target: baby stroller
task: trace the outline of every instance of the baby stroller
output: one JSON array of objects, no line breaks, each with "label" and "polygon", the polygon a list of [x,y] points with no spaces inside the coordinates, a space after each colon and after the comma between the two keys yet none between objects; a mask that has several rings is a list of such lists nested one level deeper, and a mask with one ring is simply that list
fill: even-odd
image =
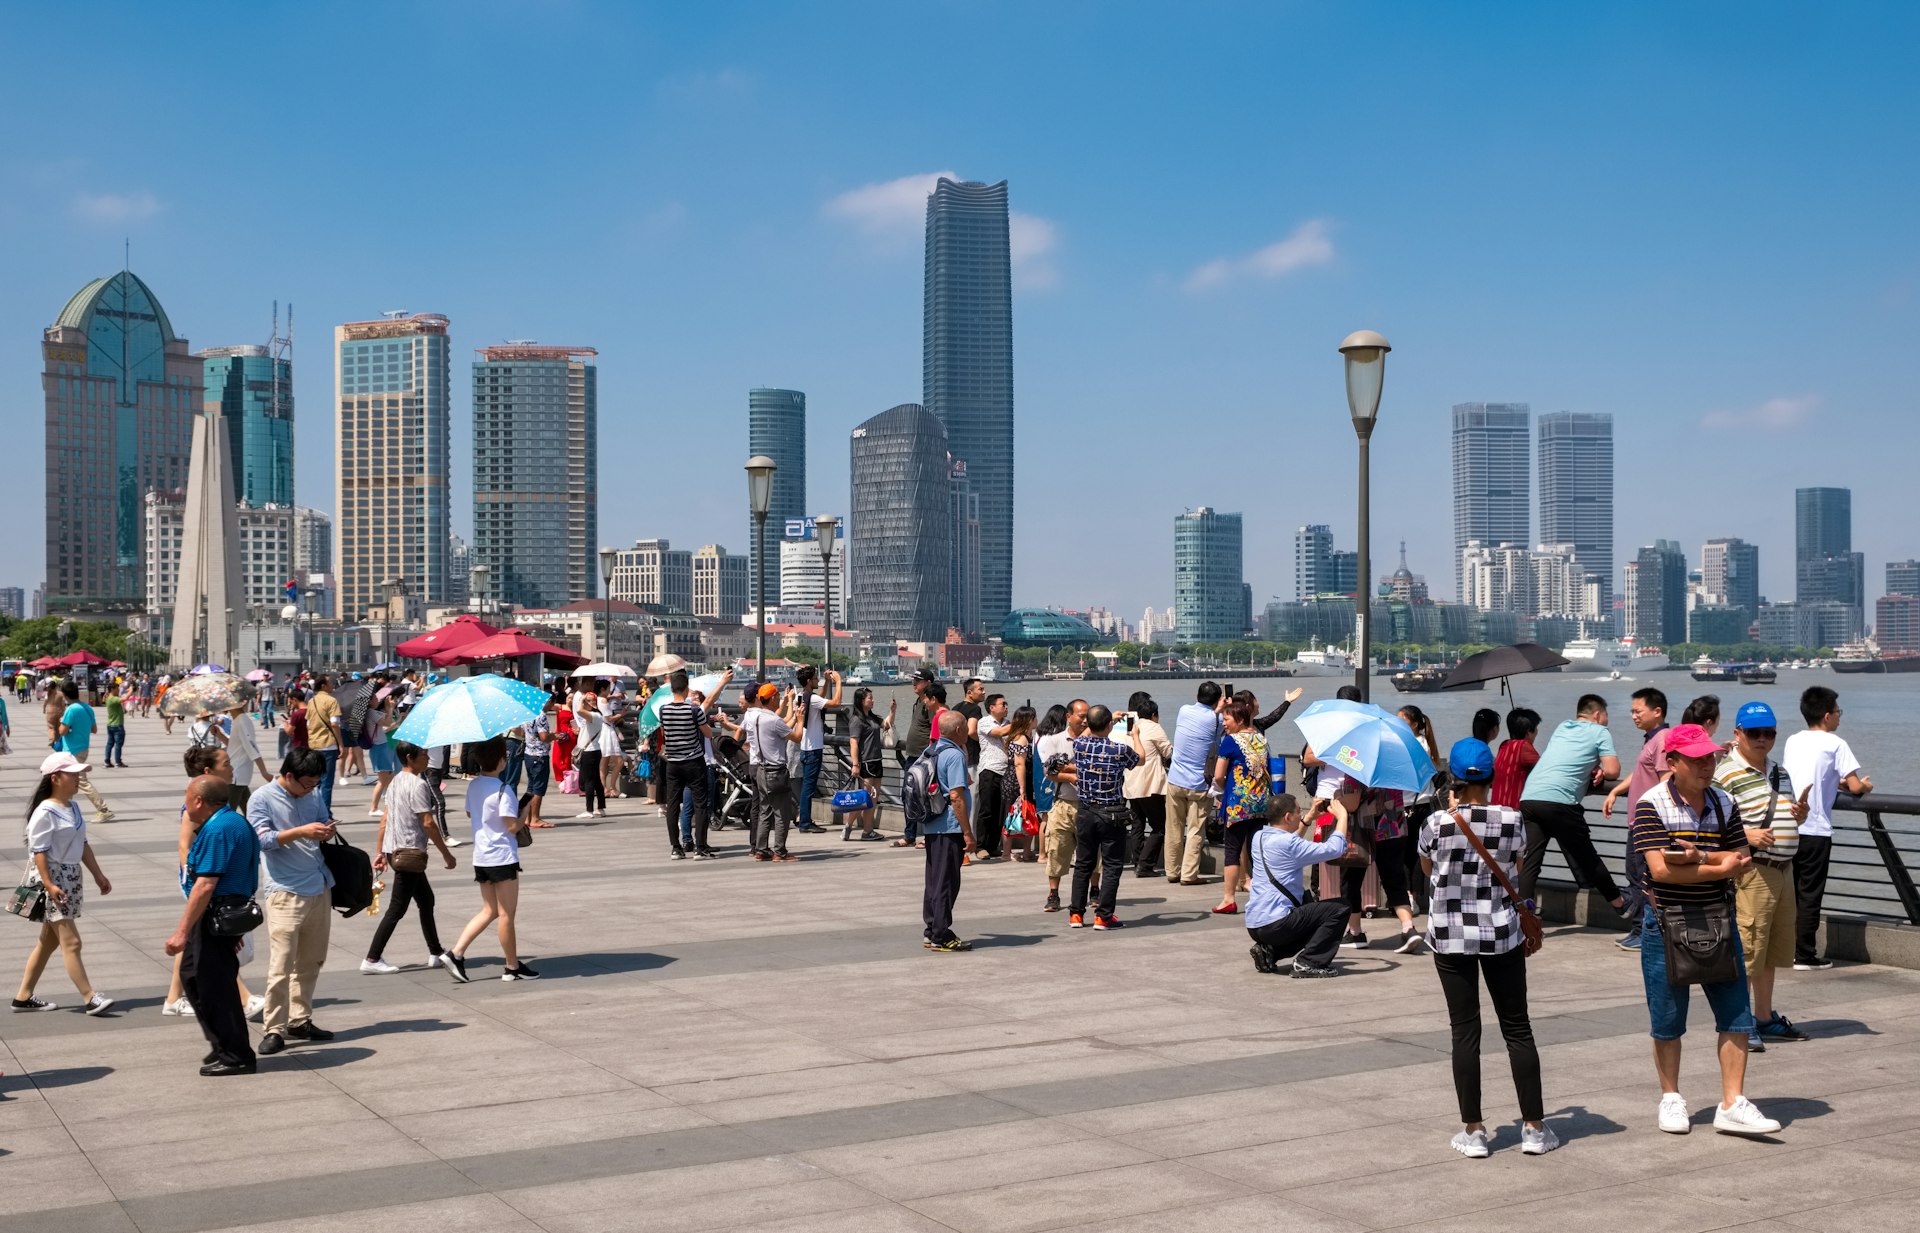
[{"label": "baby stroller", "polygon": [[744,746],[736,738],[716,731],[714,746],[717,757],[713,768],[718,798],[711,803],[711,829],[720,830],[732,825],[751,831],[754,796],[750,759]]}]

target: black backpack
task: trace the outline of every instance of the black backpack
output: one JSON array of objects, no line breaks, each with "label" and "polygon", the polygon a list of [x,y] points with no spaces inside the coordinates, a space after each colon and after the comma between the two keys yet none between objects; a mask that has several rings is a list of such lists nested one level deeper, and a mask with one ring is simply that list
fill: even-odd
[{"label": "black backpack", "polygon": [[931,745],[908,767],[903,788],[902,801],[904,818],[907,824],[917,829],[944,816],[950,809],[949,790],[939,783],[937,765],[938,750]]},{"label": "black backpack", "polygon": [[333,838],[320,844],[320,852],[334,880],[331,892],[331,905],[345,918],[367,911],[374,902],[374,877],[371,858],[362,850],[350,844],[336,832]]}]

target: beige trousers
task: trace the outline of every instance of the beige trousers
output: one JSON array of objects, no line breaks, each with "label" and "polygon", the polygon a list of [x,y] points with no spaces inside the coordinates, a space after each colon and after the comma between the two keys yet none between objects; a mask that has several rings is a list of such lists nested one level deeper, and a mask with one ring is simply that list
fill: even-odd
[{"label": "beige trousers", "polygon": [[1205,790],[1186,789],[1170,783],[1167,788],[1168,812],[1164,842],[1164,867],[1169,880],[1193,881],[1199,879],[1204,845],[1205,824],[1213,812],[1213,804]]},{"label": "beige trousers", "polygon": [[274,891],[266,898],[265,923],[270,948],[262,1032],[284,1034],[290,1023],[309,1022],[312,1016],[312,998],[317,976],[324,963],[330,939],[332,912],[330,895],[300,896],[288,891]]}]

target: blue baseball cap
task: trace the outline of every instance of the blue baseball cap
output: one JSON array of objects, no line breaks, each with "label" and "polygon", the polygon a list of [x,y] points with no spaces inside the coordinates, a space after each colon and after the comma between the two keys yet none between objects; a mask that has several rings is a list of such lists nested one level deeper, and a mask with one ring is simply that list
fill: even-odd
[{"label": "blue baseball cap", "polygon": [[1455,742],[1450,749],[1448,762],[1451,775],[1456,779],[1471,783],[1487,782],[1492,779],[1494,771],[1494,753],[1485,741],[1467,738]]},{"label": "blue baseball cap", "polygon": [[1741,706],[1736,714],[1735,726],[1736,730],[1747,730],[1759,728],[1777,728],[1778,724],[1773,709],[1764,701],[1750,701]]}]

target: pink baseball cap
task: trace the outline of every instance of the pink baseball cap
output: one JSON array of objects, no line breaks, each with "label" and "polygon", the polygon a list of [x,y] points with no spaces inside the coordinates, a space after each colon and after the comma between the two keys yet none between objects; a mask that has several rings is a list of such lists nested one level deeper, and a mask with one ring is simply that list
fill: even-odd
[{"label": "pink baseball cap", "polygon": [[77,759],[70,753],[63,751],[57,751],[45,757],[39,769],[42,775],[66,772],[84,774],[90,772],[92,766]]},{"label": "pink baseball cap", "polygon": [[1723,752],[1723,747],[1715,742],[1703,726],[1695,724],[1682,724],[1669,729],[1666,734],[1664,746],[1665,752],[1686,757],[1701,757]]}]

